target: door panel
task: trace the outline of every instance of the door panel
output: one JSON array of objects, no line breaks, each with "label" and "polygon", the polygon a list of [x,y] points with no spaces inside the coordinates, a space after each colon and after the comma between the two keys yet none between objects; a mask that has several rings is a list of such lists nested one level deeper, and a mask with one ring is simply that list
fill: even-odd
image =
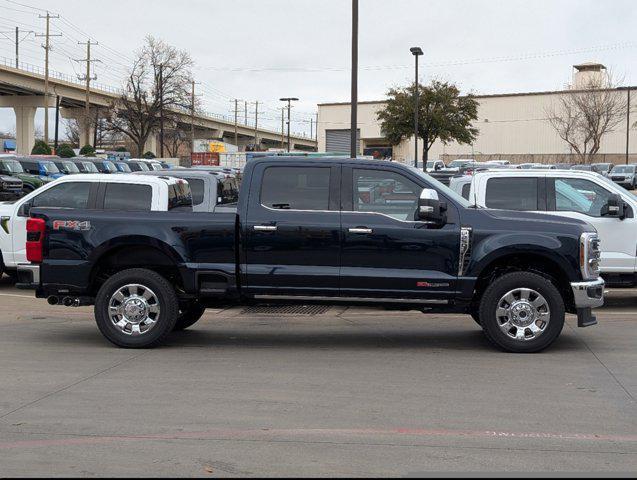
[{"label": "door panel", "polygon": [[318,162],[310,167],[306,165],[265,166],[257,167],[253,174],[252,194],[249,201],[248,216],[245,224],[247,289],[252,295],[300,295],[337,296],[339,287],[341,228],[340,222],[339,197],[340,168]]},{"label": "door panel", "polygon": [[343,243],[341,277],[341,296],[429,299],[449,300],[455,296],[459,250],[459,226],[456,221],[457,213],[452,205],[448,223],[440,229],[415,220],[418,198],[422,189],[420,185],[399,173],[371,167],[363,169],[344,169],[343,179],[348,185],[343,189],[351,199],[344,203],[350,211],[344,211],[342,217]]}]

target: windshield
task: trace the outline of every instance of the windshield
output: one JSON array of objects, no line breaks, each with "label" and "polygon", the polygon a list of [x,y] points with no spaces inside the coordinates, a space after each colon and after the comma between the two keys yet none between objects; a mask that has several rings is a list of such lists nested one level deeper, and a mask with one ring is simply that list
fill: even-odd
[{"label": "windshield", "polygon": [[92,162],[86,161],[81,163],[83,164],[87,171],[87,172],[92,173],[99,173],[99,171],[96,166]]},{"label": "windshield", "polygon": [[615,166],[612,171],[611,173],[620,173],[618,174],[634,173],[635,171],[635,166],[628,165],[625,165],[621,166]]},{"label": "windshield", "polygon": [[60,173],[59,169],[57,167],[54,163],[50,161],[45,161],[47,162],[41,162],[40,164],[44,171],[47,173],[53,174]]},{"label": "windshield", "polygon": [[19,162],[15,160],[4,160],[0,162],[7,171],[11,173],[24,173],[24,170]]},{"label": "windshield", "polygon": [[130,166],[123,162],[118,162],[117,164],[117,168],[122,172],[130,173],[131,171]]},{"label": "windshield", "polygon": [[464,160],[454,160],[447,166],[450,168],[458,168],[468,164],[475,163],[470,161]]},{"label": "windshield", "polygon": [[151,163],[150,166],[151,169],[155,171],[159,171],[163,170],[161,164],[157,163]]},{"label": "windshield", "polygon": [[137,165],[140,169],[142,171],[148,171],[150,170],[148,166],[143,162],[136,162],[135,165]]},{"label": "windshield", "polygon": [[78,168],[73,162],[69,161],[64,161],[62,162],[61,162],[65,170],[70,173],[79,173],[79,169]]},{"label": "windshield", "polygon": [[106,170],[112,173],[113,173],[117,172],[117,168],[113,162],[109,161],[103,161],[103,165]]},{"label": "windshield", "polygon": [[412,166],[407,167],[417,175],[424,180],[432,185],[432,187],[439,191],[439,192],[452,199],[453,201],[466,208],[473,206],[470,202],[458,194],[448,187],[432,177],[426,174],[421,170]]}]

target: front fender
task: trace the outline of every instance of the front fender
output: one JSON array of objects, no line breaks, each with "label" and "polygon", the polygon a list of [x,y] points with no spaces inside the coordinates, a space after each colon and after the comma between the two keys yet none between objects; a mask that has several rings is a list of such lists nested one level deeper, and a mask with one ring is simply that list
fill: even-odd
[{"label": "front fender", "polygon": [[560,269],[571,282],[580,281],[579,256],[579,240],[567,235],[510,232],[486,236],[481,239],[478,234],[475,239],[472,254],[472,259],[465,275],[478,278],[484,270],[495,261],[508,257],[523,256],[529,258],[536,257],[552,262]]}]

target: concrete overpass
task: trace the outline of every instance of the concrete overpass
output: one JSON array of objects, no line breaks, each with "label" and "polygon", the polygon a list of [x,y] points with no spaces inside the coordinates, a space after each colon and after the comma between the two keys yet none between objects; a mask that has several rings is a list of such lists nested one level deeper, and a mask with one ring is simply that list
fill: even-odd
[{"label": "concrete overpass", "polygon": [[[13,108],[16,115],[16,134],[17,154],[29,154],[35,142],[35,127],[34,122],[36,110],[45,106],[44,85],[44,73],[39,67],[23,64],[17,69],[0,61],[0,107]],[[84,117],[86,92],[85,87],[68,76],[50,71],[48,108],[55,108],[55,97],[60,96],[60,113],[63,118],[75,118],[79,119]],[[234,145],[235,122],[220,115],[198,114],[194,118],[195,130],[195,138],[221,139]],[[90,98],[91,109],[109,107],[114,100],[120,98],[121,92],[113,88],[96,85],[91,87]],[[265,148],[287,146],[287,139],[281,132],[261,128],[257,130],[260,145]],[[317,142],[311,138],[292,134],[290,143],[293,149],[311,151],[316,150]],[[237,124],[238,144],[243,146],[254,142],[254,126]],[[147,149],[157,154],[159,149],[157,135],[153,135],[146,144]],[[185,112],[182,116],[184,129],[190,132],[191,116]],[[85,130],[84,122],[80,121],[80,138],[84,138]],[[93,135],[89,131],[89,137],[92,143]]]}]

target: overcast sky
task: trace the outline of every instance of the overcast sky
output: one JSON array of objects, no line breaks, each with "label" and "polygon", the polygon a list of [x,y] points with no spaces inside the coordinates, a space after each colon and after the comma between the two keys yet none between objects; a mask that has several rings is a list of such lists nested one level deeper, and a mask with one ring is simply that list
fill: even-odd
[{"label": "overcast sky", "polygon": [[[350,79],[351,0],[103,0],[99,2],[82,0],[0,0],[0,28],[6,31],[18,27],[43,32],[44,22],[35,8],[46,8],[63,17],[52,21],[52,32],[64,35],[53,39],[52,69],[74,75],[83,71],[72,59],[84,58],[83,47],[76,45],[86,31],[101,44],[92,53],[104,63],[96,65],[97,82],[119,87],[134,51],[143,44],[145,36],[152,35],[189,52],[196,64],[195,73],[207,110],[229,115],[233,107],[230,99],[259,100],[266,108],[259,123],[280,129],[278,109],[282,95],[301,98],[295,109],[295,131],[309,130],[309,119],[319,102],[349,101]],[[637,3],[633,0],[360,0],[359,100],[382,99],[388,87],[413,81],[413,60],[408,47],[421,46],[425,52],[421,81],[439,78],[457,83],[463,92],[496,93],[560,89],[571,80],[572,64],[592,60],[602,62],[627,84],[637,84],[636,50]],[[42,66],[45,54],[32,34],[21,43],[22,61]],[[14,129],[15,119],[11,109],[0,112],[0,130]],[[0,56],[13,59],[14,47],[9,39],[0,40]]]}]

